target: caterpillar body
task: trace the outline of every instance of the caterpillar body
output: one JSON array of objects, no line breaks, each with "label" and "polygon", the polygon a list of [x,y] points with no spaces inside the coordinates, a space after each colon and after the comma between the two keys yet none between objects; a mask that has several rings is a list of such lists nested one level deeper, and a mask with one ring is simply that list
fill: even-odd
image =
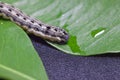
[{"label": "caterpillar body", "polygon": [[17,8],[7,3],[0,2],[0,16],[4,16],[2,17],[9,19],[13,22],[15,23],[22,28],[27,32],[39,37],[40,37],[46,40],[59,43],[66,43],[68,41],[69,37],[68,33],[63,29],[59,28],[60,27],[51,26],[47,24],[45,24],[40,21],[36,19],[34,19],[27,15]]}]

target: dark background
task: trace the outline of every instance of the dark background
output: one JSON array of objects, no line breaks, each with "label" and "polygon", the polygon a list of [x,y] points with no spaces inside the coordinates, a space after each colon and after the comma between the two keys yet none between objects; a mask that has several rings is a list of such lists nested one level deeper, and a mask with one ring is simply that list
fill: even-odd
[{"label": "dark background", "polygon": [[35,48],[39,54],[39,55],[41,58],[45,67],[47,74],[49,78],[49,80],[120,80],[120,54],[109,54],[93,56],[85,57],[80,56],[76,56],[64,53],[54,48],[41,39],[33,36],[30,36],[31,39]]}]

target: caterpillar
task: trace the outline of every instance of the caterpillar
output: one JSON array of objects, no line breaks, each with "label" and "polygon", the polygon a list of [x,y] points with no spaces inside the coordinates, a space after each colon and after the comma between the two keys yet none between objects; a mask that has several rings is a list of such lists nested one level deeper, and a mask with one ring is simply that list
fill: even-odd
[{"label": "caterpillar", "polygon": [[0,3],[0,16],[2,16],[4,18],[9,19],[13,22],[19,26],[28,33],[32,34],[36,36],[49,41],[59,43],[63,43],[61,44],[67,43],[68,39],[69,39],[69,35],[68,34],[65,30],[58,27],[53,26],[46,24],[45,24],[42,22],[36,19],[32,18],[26,14],[24,13],[19,9],[7,3],[1,2]]}]

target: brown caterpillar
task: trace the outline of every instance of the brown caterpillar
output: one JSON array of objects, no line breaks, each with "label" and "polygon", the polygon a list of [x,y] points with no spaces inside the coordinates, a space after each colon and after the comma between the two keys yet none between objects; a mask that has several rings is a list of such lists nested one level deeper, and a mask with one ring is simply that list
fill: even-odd
[{"label": "brown caterpillar", "polygon": [[25,31],[34,35],[42,38],[49,41],[60,43],[66,43],[68,41],[69,37],[69,36],[66,31],[58,27],[51,26],[43,23],[42,22],[32,18],[28,16],[17,8],[15,8],[15,7],[11,5],[6,3],[0,2],[0,16],[4,16],[2,17],[9,19],[18,25],[25,30]]}]

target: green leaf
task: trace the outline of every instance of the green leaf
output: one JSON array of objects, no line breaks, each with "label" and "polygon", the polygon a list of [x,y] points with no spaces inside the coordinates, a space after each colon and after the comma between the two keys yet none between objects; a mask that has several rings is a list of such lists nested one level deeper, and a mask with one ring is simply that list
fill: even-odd
[{"label": "green leaf", "polygon": [[[48,41],[48,43],[65,52],[70,54],[77,55],[81,55],[85,56],[90,55],[101,54],[109,52],[114,52],[112,53],[120,52],[120,29],[119,31],[120,25],[120,4],[119,6],[120,1],[118,0],[33,0],[4,0],[0,0],[5,2],[10,3],[19,8],[31,16],[41,20],[42,21],[51,25],[58,26],[65,29],[69,32],[70,38],[67,45],[61,45],[50,43]],[[29,39],[23,30],[13,23],[7,20],[2,20],[1,18],[0,23],[0,77],[1,77],[14,80],[48,80],[43,65],[32,45]]]},{"label": "green leaf", "polygon": [[[4,20],[1,16],[0,18],[0,79],[3,78],[13,80],[48,80],[48,78],[47,76],[41,60],[33,47],[30,40],[24,31],[19,27],[12,22],[8,20]],[[12,0],[15,2],[16,2],[16,0]],[[8,4],[10,1],[8,0]]]},{"label": "green leaf", "polygon": [[[120,29],[119,31],[120,25],[120,14],[120,8],[119,10],[120,4],[119,6],[120,1],[118,0],[36,0],[33,2],[32,0],[28,2],[24,0],[17,3],[12,3],[15,5],[25,12],[38,19],[42,21],[51,25],[58,26],[62,28],[63,28],[69,32],[70,38],[67,45],[60,45],[47,42],[58,49],[70,54],[77,55],[84,55],[82,56],[101,54],[111,52],[113,53],[120,52]],[[22,3],[22,5],[17,5],[20,3]],[[24,6],[27,5],[28,7]]]},{"label": "green leaf", "polygon": [[[76,55],[80,55],[84,56],[100,54],[109,53],[116,53],[120,52],[120,12],[120,0],[61,0],[57,1],[54,1],[54,9],[50,10],[52,9],[50,7],[49,13],[45,13],[45,14],[41,16],[45,16],[43,19],[42,17],[43,21],[45,17],[48,18],[49,19],[48,22],[55,25],[65,28],[69,33],[70,34],[70,38],[68,44],[64,45],[50,44],[63,51],[70,54]],[[52,5],[51,3],[49,6]],[[49,15],[51,16],[46,16]]]}]

